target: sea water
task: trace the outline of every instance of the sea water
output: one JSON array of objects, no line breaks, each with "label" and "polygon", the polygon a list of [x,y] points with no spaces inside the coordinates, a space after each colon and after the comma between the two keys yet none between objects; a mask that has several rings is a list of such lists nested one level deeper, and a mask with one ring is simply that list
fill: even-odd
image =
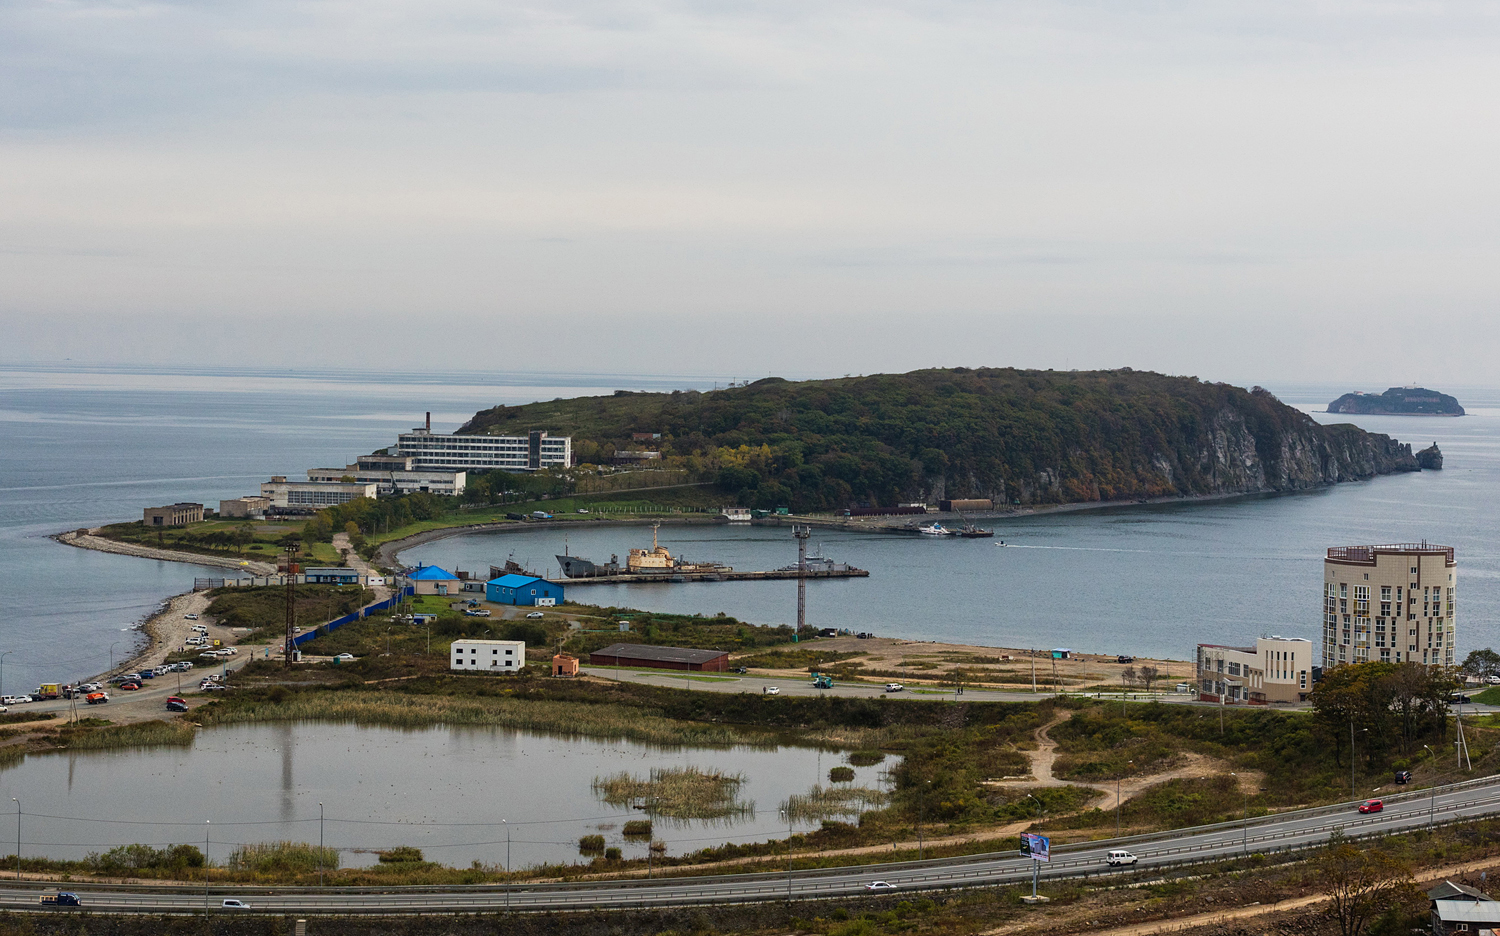
[{"label": "sea water", "polygon": [[[1271,387],[1322,422],[1349,421],[1423,447],[1437,440],[1447,459],[1445,470],[1399,475],[1296,494],[1078,511],[994,521],[996,540],[959,540],[818,532],[812,547],[873,572],[869,578],[809,584],[809,622],[914,638],[1189,657],[1198,642],[1243,643],[1263,633],[1317,638],[1323,551],[1327,546],[1425,540],[1457,547],[1459,563],[1458,649],[1500,645],[1500,505],[1500,389],[1451,388],[1471,414],[1462,418],[1334,417],[1316,413],[1346,388]],[[307,468],[340,466],[393,442],[430,410],[437,431],[450,431],[482,407],[621,390],[711,388],[713,379],[671,376],[461,374],[449,376],[298,372],[0,366],[0,644],[5,692],[98,673],[142,639],[131,628],[168,596],[188,589],[203,568],[91,552],[59,545],[46,537],[58,531],[141,516],[141,508],[186,500],[206,503],[254,492],[272,473],[304,478]],[[572,588],[571,598],[681,612],[725,612],[754,622],[787,622],[795,617],[795,584],[773,582]],[[671,551],[748,568],[772,568],[795,561],[795,547],[784,529],[664,527]],[[513,553],[544,571],[566,544],[557,531],[455,538],[408,550],[403,557],[480,571]],[[566,548],[597,560],[649,541],[649,528],[570,529]]]}]

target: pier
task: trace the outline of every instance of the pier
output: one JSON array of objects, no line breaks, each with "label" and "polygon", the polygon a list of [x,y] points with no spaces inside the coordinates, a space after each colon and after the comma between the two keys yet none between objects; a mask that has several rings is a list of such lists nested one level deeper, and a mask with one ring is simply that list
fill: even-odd
[{"label": "pier", "polygon": [[651,573],[626,573],[588,577],[548,579],[554,583],[570,587],[591,584],[677,583],[696,582],[753,581],[803,579],[828,579],[868,577],[870,572],[851,567],[843,570],[811,570],[785,569],[766,571],[730,571]]}]

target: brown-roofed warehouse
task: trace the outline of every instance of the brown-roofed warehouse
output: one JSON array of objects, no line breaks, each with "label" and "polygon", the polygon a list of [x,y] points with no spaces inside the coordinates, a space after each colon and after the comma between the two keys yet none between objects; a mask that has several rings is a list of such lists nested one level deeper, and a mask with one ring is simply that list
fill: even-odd
[{"label": "brown-roofed warehouse", "polygon": [[619,643],[590,653],[590,662],[595,665],[629,667],[656,668],[698,671],[728,671],[728,651],[707,650],[628,644]]}]

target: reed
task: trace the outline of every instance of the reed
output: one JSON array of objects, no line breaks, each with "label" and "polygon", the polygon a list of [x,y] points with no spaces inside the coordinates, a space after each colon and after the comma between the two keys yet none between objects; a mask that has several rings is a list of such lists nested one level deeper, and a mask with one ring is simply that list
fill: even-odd
[{"label": "reed", "polygon": [[[740,774],[709,773],[695,767],[653,769],[645,780],[625,772],[601,778],[596,777],[592,785],[595,795],[609,805],[647,807],[653,815],[681,819],[735,819],[754,815],[754,804],[737,801],[738,792],[745,779]],[[649,835],[649,821],[645,834]]]},{"label": "reed", "polygon": [[206,724],[264,723],[294,721],[345,722],[406,728],[421,728],[439,725],[493,726],[549,733],[558,735],[631,740],[667,746],[740,746],[775,747],[775,740],[763,732],[746,732],[727,726],[678,721],[625,706],[503,697],[456,697],[408,695],[385,691],[338,690],[313,694],[300,694],[283,701],[257,700],[200,710],[198,714]]},{"label": "reed", "polygon": [[833,783],[846,783],[855,780],[855,772],[852,767],[844,766],[837,766],[830,769],[829,774],[829,780]]},{"label": "reed", "polygon": [[622,830],[622,834],[627,837],[649,837],[652,833],[652,820],[630,820],[624,823]]},{"label": "reed", "polygon": [[848,764],[855,766],[872,766],[883,762],[886,756],[883,752],[876,750],[856,750],[847,755]]},{"label": "reed", "polygon": [[876,789],[860,787],[826,787],[815,785],[808,794],[791,796],[783,806],[793,820],[805,822],[857,817],[865,811],[885,805],[889,800],[888,794]]},{"label": "reed", "polygon": [[139,723],[78,731],[64,730],[59,735],[65,747],[71,750],[96,750],[163,745],[191,745],[195,735],[194,726],[188,723],[176,722],[150,721]]},{"label": "reed", "polygon": [[233,871],[246,871],[257,874],[280,874],[315,873],[319,869],[338,869],[340,857],[338,849],[315,846],[305,843],[282,841],[278,842],[246,844],[238,847],[229,856],[228,867]]},{"label": "reed", "polygon": [[602,853],[606,844],[605,836],[598,834],[591,834],[580,837],[578,845],[580,853],[585,854],[595,854]]}]

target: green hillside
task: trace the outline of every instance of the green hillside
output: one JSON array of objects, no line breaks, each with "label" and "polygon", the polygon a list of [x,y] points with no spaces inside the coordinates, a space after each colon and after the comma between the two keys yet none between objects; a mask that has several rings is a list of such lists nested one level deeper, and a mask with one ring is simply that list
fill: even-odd
[{"label": "green hillside", "polygon": [[[1297,489],[1417,467],[1408,447],[1350,426],[1323,427],[1265,391],[1137,371],[1067,372],[956,368],[795,383],[770,377],[748,386],[710,392],[630,393],[498,407],[478,413],[460,432],[506,434],[538,429],[573,437],[577,462],[606,464],[621,449],[661,450],[664,466],[685,470],[693,479],[714,481],[748,506],[790,506],[803,511],[954,497],[988,497],[1014,505]],[[660,440],[634,441],[631,433],[662,433]]]}]

